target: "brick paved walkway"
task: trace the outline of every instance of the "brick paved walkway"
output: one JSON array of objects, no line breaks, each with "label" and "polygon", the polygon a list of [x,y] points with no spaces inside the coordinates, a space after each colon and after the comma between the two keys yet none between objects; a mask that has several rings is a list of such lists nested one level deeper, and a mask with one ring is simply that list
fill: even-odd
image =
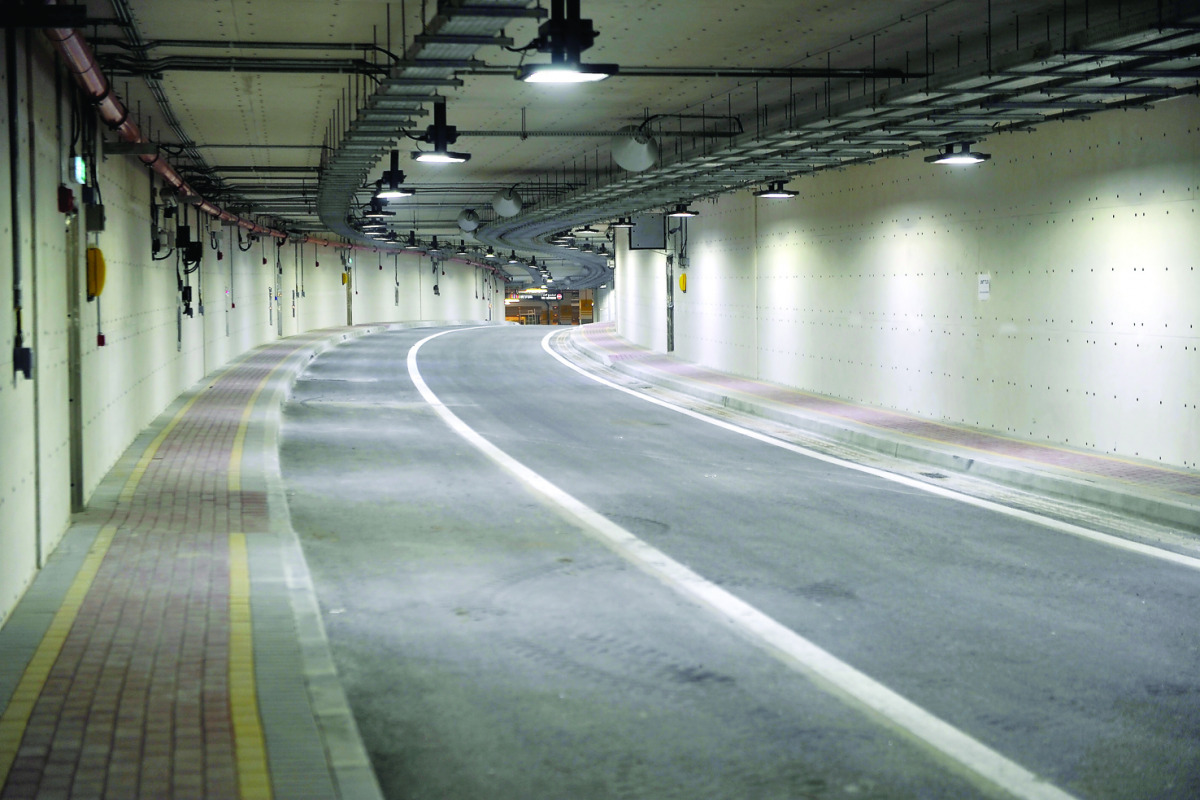
[{"label": "brick paved walkway", "polygon": [[862,426],[931,443],[962,448],[1006,459],[1014,459],[1029,465],[1067,470],[1084,477],[1115,480],[1136,487],[1181,495],[1186,499],[1200,499],[1200,473],[1060,447],[1041,445],[871,407],[716,371],[641,348],[618,336],[613,323],[597,323],[577,330],[589,349],[600,352],[611,361],[633,365],[649,379],[655,373],[719,390],[769,402],[852,425]]},{"label": "brick paved walkway", "polygon": [[[282,365],[298,370],[299,354],[332,337],[326,332],[290,338],[256,350],[213,379],[189,399],[149,443],[119,490],[98,491],[88,511],[75,525],[97,531],[78,570],[63,580],[69,585],[22,673],[0,718],[0,800],[24,798],[270,798],[272,789],[257,698],[249,603],[250,585],[246,542],[271,535],[264,481],[243,475],[240,461],[254,405],[272,373]],[[2,668],[13,669],[19,648],[0,649]]]}]

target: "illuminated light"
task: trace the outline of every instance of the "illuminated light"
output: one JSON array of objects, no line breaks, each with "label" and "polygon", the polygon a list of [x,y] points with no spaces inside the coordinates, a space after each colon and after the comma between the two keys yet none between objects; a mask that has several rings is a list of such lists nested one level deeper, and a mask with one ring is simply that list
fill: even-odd
[{"label": "illuminated light", "polygon": [[73,159],[73,173],[75,182],[80,185],[85,185],[87,182],[87,167],[86,160],[81,156],[75,156]]},{"label": "illuminated light", "polygon": [[768,189],[754,192],[755,197],[773,199],[791,199],[796,197],[798,193],[784,188],[785,181],[777,181],[768,183]]},{"label": "illuminated light", "polygon": [[992,157],[989,153],[975,152],[970,149],[974,142],[963,142],[946,145],[940,153],[925,157],[924,162],[945,165],[974,165],[988,160]]},{"label": "illuminated light", "polygon": [[686,204],[676,204],[675,210],[667,214],[668,217],[675,218],[689,218],[698,216],[698,212],[687,208]]},{"label": "illuminated light", "polygon": [[470,159],[470,154],[451,151],[413,151],[413,158],[418,161],[426,163],[464,163]]},{"label": "illuminated light", "polygon": [[554,63],[539,65],[527,65],[521,69],[519,79],[527,83],[550,84],[573,84],[595,82],[605,79],[617,73],[618,69],[616,65],[594,65],[563,63]]},{"label": "illuminated light", "polygon": [[634,224],[630,217],[621,217],[616,221],[610,224],[610,228],[633,228]]}]

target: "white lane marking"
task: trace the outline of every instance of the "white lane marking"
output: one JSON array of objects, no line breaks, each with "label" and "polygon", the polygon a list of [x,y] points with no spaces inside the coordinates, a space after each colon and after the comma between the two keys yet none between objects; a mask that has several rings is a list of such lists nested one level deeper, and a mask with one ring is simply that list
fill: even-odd
[{"label": "white lane marking", "polygon": [[620,556],[666,584],[670,588],[710,609],[749,639],[826,688],[879,715],[989,783],[1015,797],[1027,800],[1075,800],[1068,794],[864,674],[733,595],[710,582],[581,502],[495,446],[446,407],[422,379],[416,359],[422,346],[433,339],[456,331],[443,331],[420,340],[407,353],[408,372],[419,393],[450,428],[538,494],[559,507],[564,514]]},{"label": "white lane marking", "polygon": [[572,363],[549,347],[550,338],[563,332],[553,331],[542,338],[542,348],[562,364],[596,382],[659,406],[744,436],[815,459],[878,477],[935,495],[999,513],[1027,522],[1102,544],[1200,570],[1200,559],[1059,520],[930,484],[905,476],[845,460],[813,450],[688,409],[623,386],[591,373]]}]

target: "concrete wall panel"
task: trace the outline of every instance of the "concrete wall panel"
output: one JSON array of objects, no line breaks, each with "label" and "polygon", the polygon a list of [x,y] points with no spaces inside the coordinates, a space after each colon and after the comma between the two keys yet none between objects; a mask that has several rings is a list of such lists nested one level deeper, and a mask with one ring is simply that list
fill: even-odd
[{"label": "concrete wall panel", "polygon": [[[1090,121],[1048,125],[1030,134],[997,135],[984,143],[993,161],[968,169],[934,168],[915,155],[796,180],[801,197],[789,202],[757,200],[748,191],[724,196],[690,223],[690,263],[688,293],[676,296],[676,350],[681,356],[716,368],[917,415],[984,428],[1025,439],[1060,443],[1195,468],[1200,450],[1200,333],[1200,278],[1196,261],[1200,240],[1195,208],[1200,186],[1200,99],[1179,98],[1143,111],[1101,113]],[[665,347],[642,323],[663,306],[641,264],[620,287],[621,309],[635,315],[622,326],[623,335],[659,350]],[[979,275],[991,277],[988,299],[979,296]]]},{"label": "concrete wall panel", "polygon": [[[151,174],[135,156],[98,157],[94,171],[106,213],[104,231],[83,235],[81,218],[57,211],[57,186],[67,182],[71,127],[68,79],[58,80],[53,53],[37,32],[18,34],[16,146],[18,171],[11,175],[7,124],[0,138],[0,295],[0,473],[0,620],[1,624],[69,525],[71,442],[81,444],[85,501],[140,431],[190,385],[251,349],[278,337],[346,323],[347,293],[342,281],[342,250],[264,240],[238,246],[236,232],[189,208],[178,209],[205,247],[199,270],[187,276],[175,253],[154,261],[151,250]],[[476,267],[450,262],[437,277],[441,296],[435,296],[429,258],[402,254],[398,261],[368,253],[358,256],[351,286],[355,323],[407,320],[487,320],[503,308],[503,289]],[[81,431],[74,435],[70,420],[69,286],[72,275],[80,280]],[[13,297],[14,218],[21,228],[18,244],[25,344],[35,349],[35,380],[14,377],[12,360],[16,326]],[[107,280],[100,298],[89,302],[82,298],[85,246],[100,247],[107,263]],[[179,280],[193,286],[193,316],[183,316]],[[0,57],[0,102],[7,101],[7,73]],[[222,236],[217,249],[210,247],[209,232]],[[18,203],[8,202],[15,177]],[[173,228],[180,220],[160,220]]]}]

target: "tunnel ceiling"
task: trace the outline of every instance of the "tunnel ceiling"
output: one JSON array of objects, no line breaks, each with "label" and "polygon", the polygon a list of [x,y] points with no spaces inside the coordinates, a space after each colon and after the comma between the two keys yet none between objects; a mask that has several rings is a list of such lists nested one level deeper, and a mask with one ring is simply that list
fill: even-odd
[{"label": "tunnel ceiling", "polygon": [[[252,0],[91,0],[90,15],[114,21],[87,32],[116,86],[191,183],[225,204],[297,232],[332,233],[358,243],[374,243],[351,226],[396,148],[413,197],[391,201],[389,225],[403,242],[408,233],[552,258],[558,285],[585,288],[603,280],[604,259],[550,246],[545,239],[556,232],[635,213],[915,150],[933,153],[946,143],[985,140],[999,131],[1030,128],[1048,119],[1084,116],[1112,107],[1139,106],[1196,90],[1200,73],[1200,13],[1195,2],[1036,2],[1032,0],[883,0],[845,3],[766,0],[582,0],[581,13],[599,33],[584,62],[619,65],[621,72],[603,82],[566,86],[531,85],[514,79],[520,65],[549,61],[547,54],[511,52],[532,42],[550,7],[526,0],[423,2]],[[452,149],[472,154],[464,164],[429,165],[409,157],[431,120],[435,98],[445,98],[448,122],[461,132]],[[612,133],[645,120],[660,147],[657,164],[642,172],[624,172],[611,158]],[[520,215],[498,218],[490,199],[513,187],[525,201]],[[463,233],[455,220],[468,207],[476,210],[484,224],[472,235]],[[501,262],[500,267],[517,281],[535,279],[535,271]]]}]

